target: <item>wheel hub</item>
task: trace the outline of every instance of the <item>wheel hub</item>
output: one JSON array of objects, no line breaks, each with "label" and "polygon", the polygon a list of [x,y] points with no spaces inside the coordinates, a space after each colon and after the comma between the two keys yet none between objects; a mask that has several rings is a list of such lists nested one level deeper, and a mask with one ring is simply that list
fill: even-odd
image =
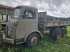
[{"label": "wheel hub", "polygon": [[31,41],[32,45],[36,45],[37,43],[37,37],[33,36],[35,37],[32,37]]}]

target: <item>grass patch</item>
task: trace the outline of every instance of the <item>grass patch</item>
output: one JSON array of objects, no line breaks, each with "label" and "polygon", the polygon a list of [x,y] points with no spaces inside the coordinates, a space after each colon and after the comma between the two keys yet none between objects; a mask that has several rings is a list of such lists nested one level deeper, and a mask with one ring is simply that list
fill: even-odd
[{"label": "grass patch", "polygon": [[23,45],[17,45],[15,48],[15,46],[10,44],[6,44],[1,47],[0,48],[0,52],[4,51],[11,52],[70,52],[70,46],[66,46],[62,44],[70,44],[70,26],[67,27],[68,33],[68,37],[66,38],[62,38],[58,40],[54,41],[49,38],[50,37],[45,36],[43,37],[39,45],[36,46],[32,48],[27,48]]},{"label": "grass patch", "polygon": [[70,26],[67,26],[67,27],[68,34],[67,34],[70,38]]}]

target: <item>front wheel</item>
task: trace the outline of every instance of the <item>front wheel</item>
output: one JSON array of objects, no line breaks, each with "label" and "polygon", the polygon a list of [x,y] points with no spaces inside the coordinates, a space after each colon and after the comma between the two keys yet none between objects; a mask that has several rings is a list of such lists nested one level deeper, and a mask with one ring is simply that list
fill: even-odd
[{"label": "front wheel", "polygon": [[32,47],[36,45],[40,42],[41,38],[39,34],[35,33],[32,33],[27,37],[26,44],[27,47]]}]

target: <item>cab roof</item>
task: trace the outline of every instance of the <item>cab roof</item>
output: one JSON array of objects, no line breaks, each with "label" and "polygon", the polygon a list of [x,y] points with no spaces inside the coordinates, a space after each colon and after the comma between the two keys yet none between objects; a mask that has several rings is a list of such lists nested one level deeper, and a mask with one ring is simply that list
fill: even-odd
[{"label": "cab roof", "polygon": [[31,6],[27,6],[23,5],[24,6],[18,6],[14,8],[28,8],[37,10],[37,8]]}]

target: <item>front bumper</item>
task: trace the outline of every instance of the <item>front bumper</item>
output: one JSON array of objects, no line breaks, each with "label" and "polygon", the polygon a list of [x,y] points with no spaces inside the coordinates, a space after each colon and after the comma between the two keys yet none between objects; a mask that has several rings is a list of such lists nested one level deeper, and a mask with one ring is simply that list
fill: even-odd
[{"label": "front bumper", "polygon": [[7,43],[14,44],[14,39],[7,38],[3,38],[3,42]]}]

